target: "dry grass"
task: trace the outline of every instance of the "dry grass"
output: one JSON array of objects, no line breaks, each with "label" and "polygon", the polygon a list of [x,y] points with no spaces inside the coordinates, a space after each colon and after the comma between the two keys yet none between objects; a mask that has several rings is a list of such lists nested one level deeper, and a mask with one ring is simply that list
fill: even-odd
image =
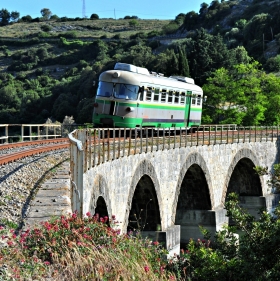
[{"label": "dry grass", "polygon": [[129,25],[130,20],[126,20],[120,19],[116,20],[112,19],[101,19],[99,20],[88,20],[74,21],[62,22],[50,21],[35,23],[17,23],[6,26],[0,27],[0,37],[22,38],[34,35],[42,31],[41,27],[45,25],[49,25],[52,29],[49,33],[54,36],[56,36],[61,33],[69,31],[75,31],[78,37],[100,37],[105,35],[109,38],[119,34],[124,38],[128,38],[132,34],[139,32],[149,32],[154,30],[159,31],[161,30],[163,26],[169,23],[169,20],[137,20],[137,24],[134,28]]}]

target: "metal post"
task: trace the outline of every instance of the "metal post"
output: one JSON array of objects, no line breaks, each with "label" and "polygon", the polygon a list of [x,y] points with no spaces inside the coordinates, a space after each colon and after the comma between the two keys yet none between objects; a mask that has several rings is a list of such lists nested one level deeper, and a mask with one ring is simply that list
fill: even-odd
[{"label": "metal post", "polygon": [[97,131],[95,128],[93,132],[94,132],[94,140],[93,147],[94,145],[93,150],[93,168],[96,164],[96,137]]},{"label": "metal post", "polygon": [[142,140],[143,142],[142,137],[142,133],[143,129],[141,127],[140,134],[140,154],[142,154]]},{"label": "metal post", "polygon": [[123,140],[124,138],[123,143],[123,153],[122,157],[126,156],[125,155],[125,151],[126,137],[126,128],[124,128],[124,136]]},{"label": "metal post", "polygon": [[121,131],[119,127],[118,134],[119,134],[118,137],[118,158],[120,158],[120,154],[121,144]]},{"label": "metal post", "polygon": [[154,137],[154,133],[153,135],[154,130],[152,127],[151,132],[151,152],[153,152],[153,146],[154,142],[153,144]]},{"label": "metal post", "polygon": [[163,149],[162,150],[166,149],[165,148],[165,128],[163,128]]},{"label": "metal post", "polygon": [[146,142],[146,150],[145,150],[147,154],[148,150],[148,128],[145,128],[145,132]]},{"label": "metal post", "polygon": [[115,128],[113,128],[113,160],[115,160],[115,147],[116,143],[115,142]]},{"label": "metal post", "polygon": [[128,156],[130,156],[131,144],[131,142],[132,130],[130,127],[129,132],[129,143],[128,152]]},{"label": "metal post", "polygon": [[170,151],[170,144],[171,132],[171,128],[169,128],[168,135],[169,133],[168,142],[168,148]]},{"label": "metal post", "polygon": [[157,128],[157,152],[159,149],[159,128]]}]

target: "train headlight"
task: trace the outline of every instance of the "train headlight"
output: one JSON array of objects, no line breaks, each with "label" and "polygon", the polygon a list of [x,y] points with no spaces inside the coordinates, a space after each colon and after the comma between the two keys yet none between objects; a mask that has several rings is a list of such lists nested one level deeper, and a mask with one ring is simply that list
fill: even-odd
[{"label": "train headlight", "polygon": [[135,110],[134,107],[127,107],[126,110],[128,112],[133,112]]},{"label": "train headlight", "polygon": [[118,72],[114,72],[113,75],[114,78],[118,78],[120,75],[120,73]]}]

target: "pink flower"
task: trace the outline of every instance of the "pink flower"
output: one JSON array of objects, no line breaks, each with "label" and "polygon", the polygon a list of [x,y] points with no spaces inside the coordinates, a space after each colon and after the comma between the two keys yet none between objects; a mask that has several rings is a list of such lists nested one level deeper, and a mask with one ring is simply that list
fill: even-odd
[{"label": "pink flower", "polygon": [[89,213],[88,211],[86,214],[87,217],[90,217],[91,215],[90,211]]},{"label": "pink flower", "polygon": [[154,241],[153,243],[156,247],[157,245],[158,247],[159,243],[158,241]]},{"label": "pink flower", "polygon": [[45,261],[44,264],[46,265],[50,265],[50,262],[49,261]]},{"label": "pink flower", "polygon": [[146,272],[148,272],[150,270],[148,266],[144,266],[145,273]]},{"label": "pink flower", "polygon": [[13,242],[12,241],[8,241],[7,243],[9,246],[13,246]]}]

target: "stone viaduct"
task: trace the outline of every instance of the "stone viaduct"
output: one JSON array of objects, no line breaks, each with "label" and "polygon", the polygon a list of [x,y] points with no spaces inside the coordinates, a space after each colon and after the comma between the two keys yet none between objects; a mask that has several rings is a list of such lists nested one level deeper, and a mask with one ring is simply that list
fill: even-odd
[{"label": "stone viaduct", "polygon": [[[279,201],[278,195],[272,193],[271,189],[267,183],[268,176],[260,176],[256,174],[253,168],[257,166],[266,166],[270,172],[273,168],[273,165],[279,162],[279,136],[272,140],[246,141],[235,143],[225,143],[176,147],[124,156],[84,170],[80,179],[71,179],[74,185],[72,209],[79,208],[84,215],[87,211],[110,217],[115,216],[118,222],[118,227],[124,232],[137,229],[143,230],[143,234],[159,241],[163,241],[170,254],[178,253],[181,245],[187,243],[190,238],[202,238],[199,228],[200,224],[213,233],[221,229],[229,221],[224,206],[228,192],[236,192],[240,195],[241,205],[256,216],[261,206],[271,211]],[[72,173],[76,173],[79,157],[83,161],[83,152],[80,147],[80,155],[72,156]],[[83,137],[79,138],[83,144]]]}]

